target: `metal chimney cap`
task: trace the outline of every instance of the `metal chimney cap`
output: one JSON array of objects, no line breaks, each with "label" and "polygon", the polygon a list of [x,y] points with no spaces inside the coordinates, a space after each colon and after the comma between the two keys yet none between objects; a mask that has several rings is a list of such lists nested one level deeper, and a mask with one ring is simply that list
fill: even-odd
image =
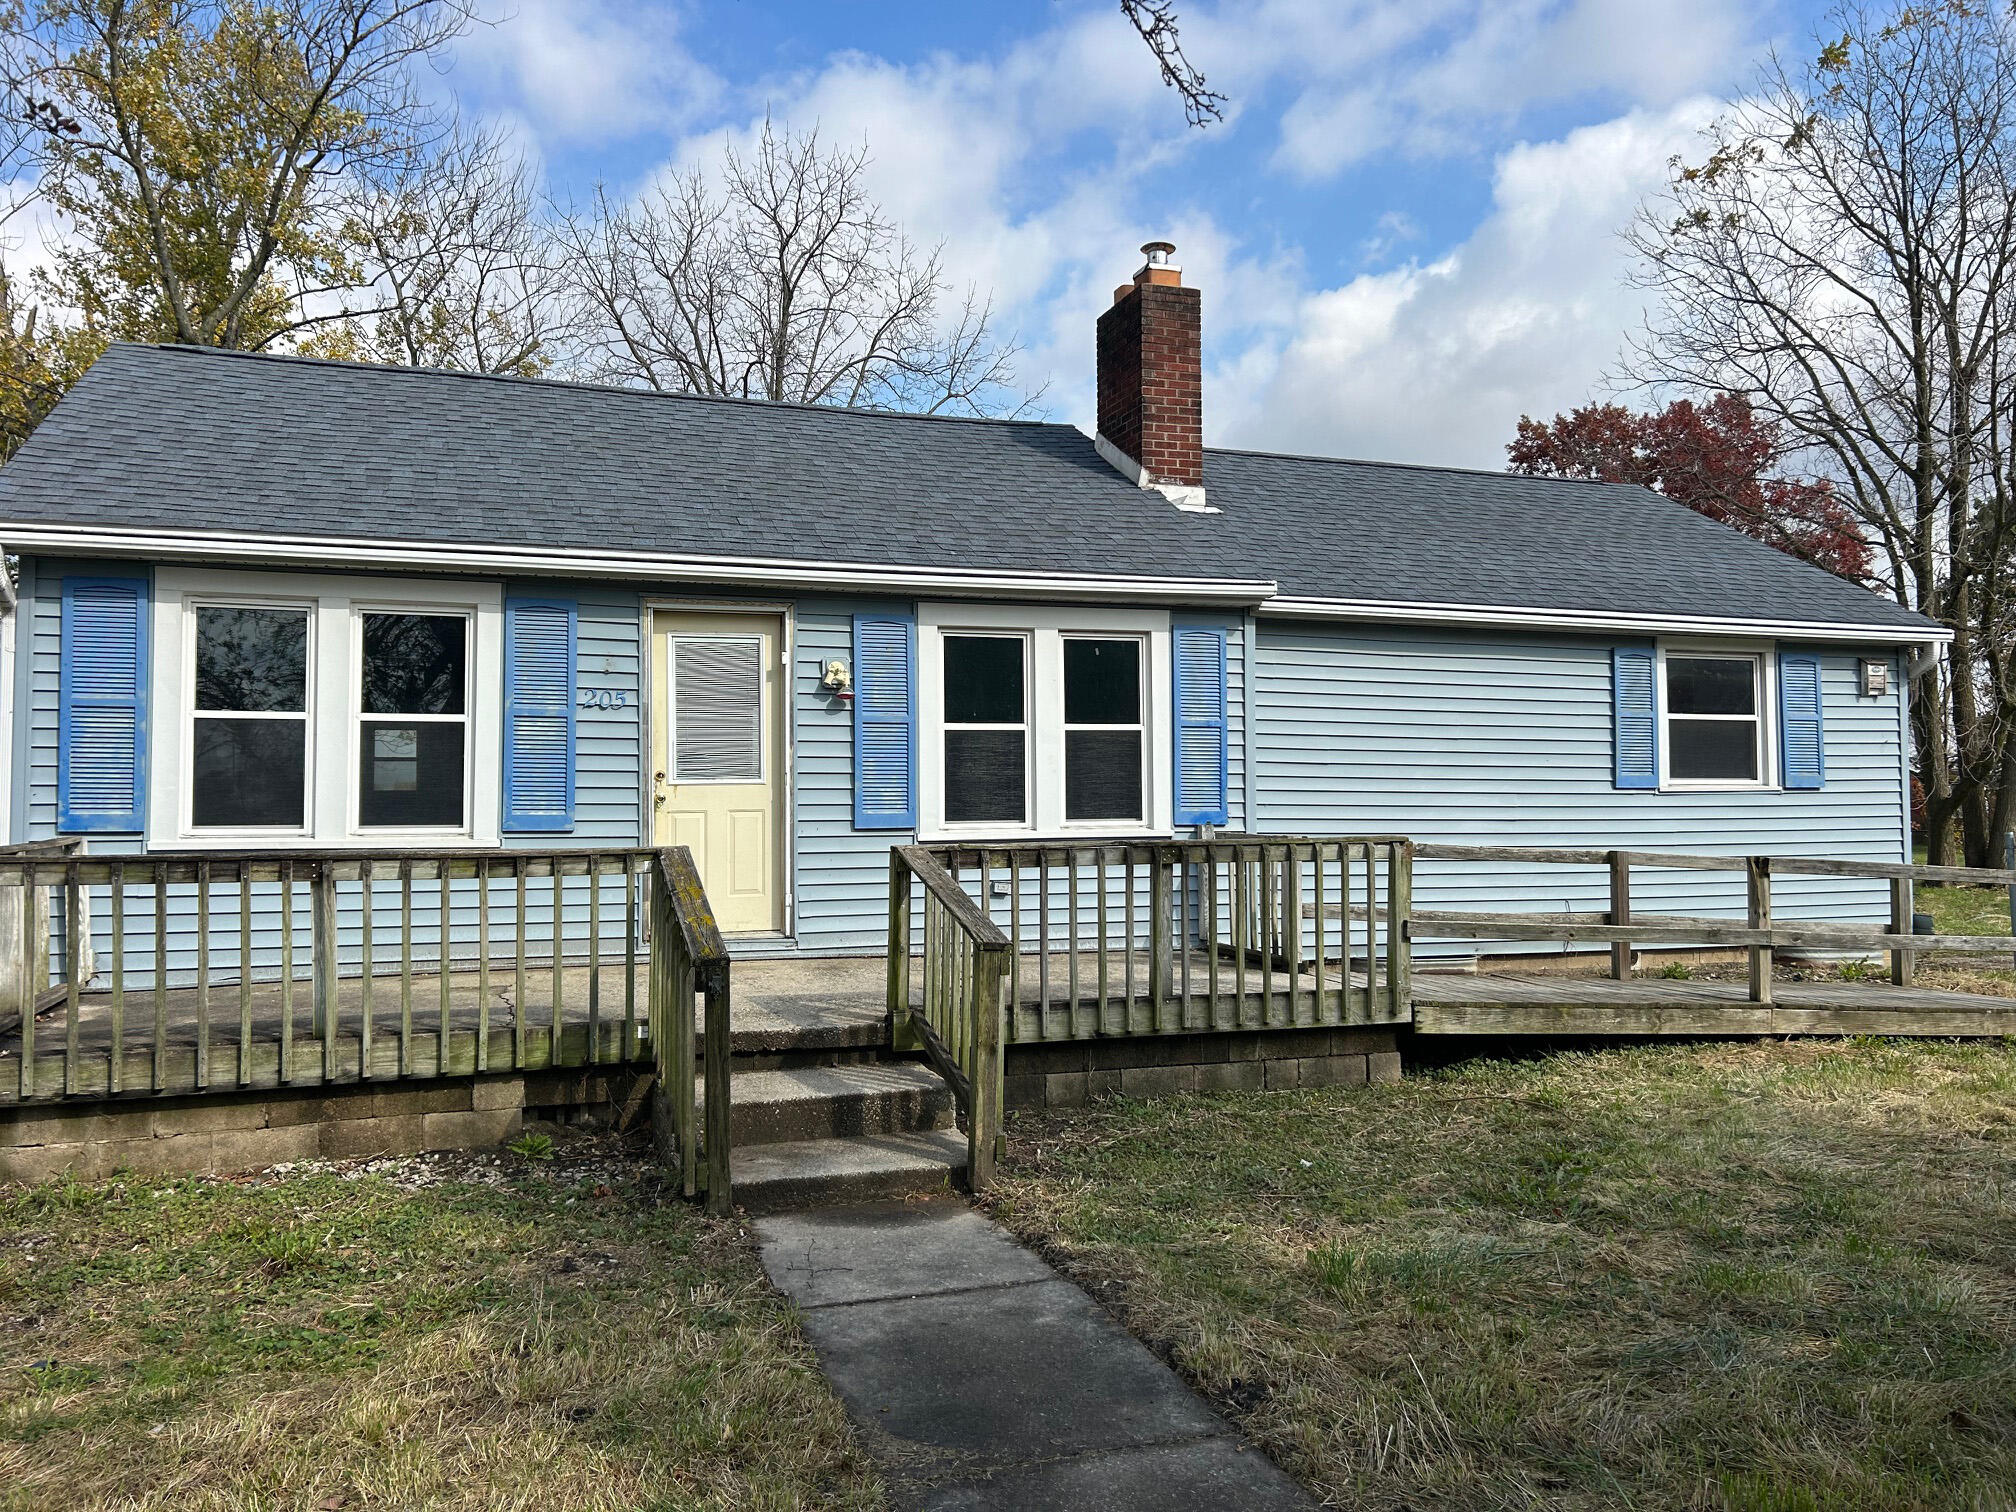
[{"label": "metal chimney cap", "polygon": [[1156,240],[1143,244],[1140,250],[1146,257],[1148,266],[1153,267],[1170,266],[1175,247],[1173,243],[1165,240]]}]

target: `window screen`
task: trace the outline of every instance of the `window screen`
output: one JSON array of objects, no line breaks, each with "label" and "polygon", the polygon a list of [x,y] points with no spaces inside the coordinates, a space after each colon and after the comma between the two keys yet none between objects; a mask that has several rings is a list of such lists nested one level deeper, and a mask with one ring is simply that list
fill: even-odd
[{"label": "window screen", "polygon": [[1754,658],[1667,655],[1666,680],[1669,760],[1673,779],[1681,782],[1758,781],[1761,770],[1762,729],[1759,714],[1759,662]]},{"label": "window screen", "polygon": [[1065,817],[1068,822],[1142,822],[1144,802],[1144,731],[1142,725],[1142,641],[1131,638],[1073,638],[1063,641],[1064,705]]},{"label": "window screen", "polygon": [[359,827],[461,827],[466,821],[468,622],[464,616],[368,612],[362,616],[358,761]]},{"label": "window screen", "polygon": [[758,782],[764,779],[762,741],[763,643],[760,637],[710,638],[677,638],[673,642],[672,668],[673,782]]},{"label": "window screen", "polygon": [[194,613],[195,710],[192,716],[191,823],[198,828],[260,827],[300,829],[306,822],[309,612],[301,608],[201,606]]},{"label": "window screen", "polygon": [[945,810],[947,823],[1027,823],[1027,640],[1019,636],[948,635],[943,639]]}]

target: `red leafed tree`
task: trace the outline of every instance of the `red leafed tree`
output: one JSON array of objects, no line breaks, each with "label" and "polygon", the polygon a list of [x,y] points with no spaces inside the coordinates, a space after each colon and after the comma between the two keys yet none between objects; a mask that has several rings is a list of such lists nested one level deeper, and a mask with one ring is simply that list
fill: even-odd
[{"label": "red leafed tree", "polygon": [[1683,398],[1652,414],[1613,404],[1589,404],[1544,423],[1522,415],[1515,440],[1508,445],[1509,470],[1522,474],[1638,484],[1660,492],[1687,507],[1844,578],[1864,581],[1870,569],[1869,547],[1852,512],[1826,480],[1772,475],[1785,450],[1777,426],[1758,420],[1742,395],[1722,394],[1702,405]]}]

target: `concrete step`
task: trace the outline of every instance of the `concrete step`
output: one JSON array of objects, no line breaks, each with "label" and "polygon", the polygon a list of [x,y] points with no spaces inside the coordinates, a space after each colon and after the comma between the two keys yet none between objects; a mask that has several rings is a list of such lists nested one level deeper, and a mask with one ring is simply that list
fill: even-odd
[{"label": "concrete step", "polygon": [[953,1129],[913,1133],[820,1139],[737,1148],[730,1154],[734,1202],[752,1213],[769,1213],[844,1203],[874,1201],[950,1190],[963,1184],[967,1160],[966,1137]]},{"label": "concrete step", "polygon": [[[731,1129],[734,1147],[869,1135],[904,1134],[941,1128],[952,1122],[955,1104],[951,1090],[932,1069],[912,1063],[877,1062],[746,1073],[733,1078]],[[699,1093],[704,1107],[704,1086]]]}]

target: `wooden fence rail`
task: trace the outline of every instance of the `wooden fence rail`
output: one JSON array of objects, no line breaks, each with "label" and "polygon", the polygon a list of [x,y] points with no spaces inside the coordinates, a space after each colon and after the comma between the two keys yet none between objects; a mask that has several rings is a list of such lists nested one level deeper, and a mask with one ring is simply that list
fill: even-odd
[{"label": "wooden fence rail", "polygon": [[35,1009],[0,1027],[19,1077],[0,1077],[0,1101],[280,1086],[599,1064],[635,1059],[642,1031],[637,986],[654,851],[562,851],[112,855],[0,851],[0,917],[13,912],[31,924],[10,932],[14,977],[32,987]]},{"label": "wooden fence rail", "polygon": [[[1487,939],[1536,939],[1611,944],[1611,975],[1620,980],[1629,975],[1632,945],[1644,941],[1747,949],[1751,1002],[1770,1003],[1775,950],[1814,949],[1889,953],[1892,984],[1910,986],[1920,953],[2016,953],[2016,935],[1946,936],[1914,933],[1912,886],[1918,882],[2011,888],[2012,929],[2016,929],[2016,867],[1975,868],[1776,855],[1716,856],[1637,851],[1423,844],[1414,848],[1417,859],[1432,861],[1495,862],[1604,868],[1609,880],[1609,909],[1598,912],[1494,912],[1474,910],[1413,910],[1410,922],[1422,934]],[[1888,926],[1804,921],[1781,923],[1773,918],[1773,884],[1787,875],[1883,879],[1890,883]],[[1745,879],[1745,918],[1741,921],[1708,916],[1645,914],[1632,908],[1632,873],[1637,869],[1741,872]]]}]

